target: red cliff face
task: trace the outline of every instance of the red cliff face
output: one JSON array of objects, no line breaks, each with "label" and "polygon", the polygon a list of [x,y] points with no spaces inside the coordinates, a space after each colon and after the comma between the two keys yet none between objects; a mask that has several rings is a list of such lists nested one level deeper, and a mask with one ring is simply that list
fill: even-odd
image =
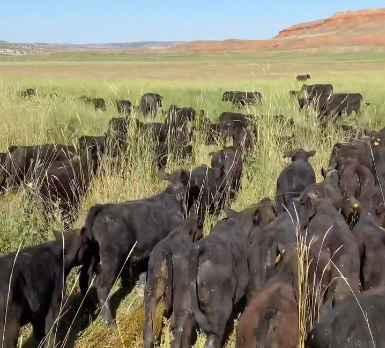
[{"label": "red cliff face", "polygon": [[329,18],[295,25],[281,31],[279,33],[274,39],[315,35],[320,36],[333,36],[337,33],[347,36],[360,36],[367,33],[374,34],[385,34],[385,8],[379,8],[379,9],[339,12]]}]

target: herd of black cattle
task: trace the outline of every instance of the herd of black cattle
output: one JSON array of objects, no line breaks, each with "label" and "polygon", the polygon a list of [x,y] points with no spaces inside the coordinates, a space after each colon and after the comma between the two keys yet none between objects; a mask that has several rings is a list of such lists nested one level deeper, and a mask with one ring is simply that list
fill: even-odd
[{"label": "herd of black cattle", "polygon": [[[292,162],[279,174],[275,201],[267,198],[240,213],[225,207],[236,195],[240,188],[245,155],[252,148],[254,120],[243,113],[223,112],[215,125],[195,109],[172,106],[165,112],[165,123],[144,123],[129,117],[135,108],[129,101],[120,100],[115,104],[124,117],[111,119],[105,136],[81,136],[78,146],[50,144],[30,146],[12,146],[1,157],[0,183],[3,190],[10,190],[34,181],[49,213],[55,203],[68,216],[72,216],[94,175],[98,175],[101,162],[108,157],[122,159],[130,150],[129,127],[134,127],[136,135],[153,138],[156,165],[163,170],[171,153],[183,157],[191,154],[191,142],[197,132],[203,133],[207,144],[233,139],[234,144],[212,154],[211,167],[203,164],[191,171],[182,169],[169,174],[159,170],[158,179],[169,181],[167,188],[157,195],[139,200],[95,205],[89,211],[83,229],[55,233],[55,240],[16,251],[0,258],[0,346],[6,348],[16,347],[20,328],[30,322],[37,340],[53,348],[58,321],[61,315],[66,277],[74,266],[81,266],[79,283],[86,313],[95,316],[96,310],[88,292],[95,288],[101,317],[111,326],[114,322],[114,312],[110,305],[110,292],[117,278],[122,277],[122,288],[133,278],[132,266],[139,261],[148,260],[145,290],[144,348],[153,347],[157,339],[153,328],[159,300],[165,299],[165,315],[171,318],[173,337],[172,347],[192,347],[197,327],[207,335],[206,348],[223,348],[227,326],[235,312],[242,312],[236,332],[236,348],[273,347],[297,347],[299,340],[299,311],[304,275],[309,288],[306,295],[311,303],[320,305],[321,318],[309,330],[305,345],[309,347],[360,347],[385,345],[385,322],[382,310],[385,306],[385,236],[384,223],[385,209],[382,188],[385,183],[385,130],[368,132],[357,140],[335,144],[327,168],[322,170],[324,181],[316,183],[314,170],[308,160],[317,152],[297,149],[284,153]],[[301,107],[313,106],[323,118],[360,110],[361,94],[333,94],[332,85],[304,85],[298,99]],[[224,92],[222,100],[244,105],[263,102],[261,93]],[[150,93],[143,96],[139,108],[145,116],[157,113],[162,105],[161,95]],[[227,217],[217,223],[208,235],[202,239],[203,222],[207,214],[218,215],[223,209]],[[81,97],[84,102],[92,102],[97,109],[105,108],[104,99]],[[301,264],[307,265],[299,278],[299,248],[307,250]],[[24,97],[36,95],[33,88],[19,94]],[[276,122],[287,122],[280,115]],[[128,277],[123,276],[123,269],[128,270]]]}]

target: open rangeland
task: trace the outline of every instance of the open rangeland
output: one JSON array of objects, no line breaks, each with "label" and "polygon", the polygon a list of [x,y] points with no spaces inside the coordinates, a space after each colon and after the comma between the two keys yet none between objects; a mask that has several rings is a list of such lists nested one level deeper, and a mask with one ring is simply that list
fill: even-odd
[{"label": "open rangeland", "polygon": [[[203,109],[211,120],[215,121],[222,111],[239,111],[252,116],[258,127],[253,151],[246,159],[240,192],[231,208],[241,210],[267,197],[275,198],[277,177],[288,162],[283,156],[284,150],[295,148],[318,151],[311,160],[319,182],[322,168],[327,166],[333,144],[347,140],[345,134],[330,125],[325,133],[321,131],[314,112],[310,109],[299,111],[297,100],[289,97],[289,90],[299,90],[303,84],[294,78],[300,74],[310,74],[312,79],[306,83],[331,83],[334,87],[334,93],[355,92],[364,96],[360,115],[343,116],[343,124],[353,127],[357,137],[362,129],[379,130],[385,126],[385,72],[383,59],[379,54],[362,53],[325,55],[308,53],[250,54],[207,56],[170,56],[156,55],[148,56],[104,55],[98,54],[58,54],[41,58],[28,57],[17,60],[0,60],[0,151],[5,152],[11,145],[32,145],[48,143],[75,144],[81,135],[104,135],[110,118],[118,116],[115,104],[116,99],[128,99],[138,106],[142,93],[153,92],[163,95],[163,109],[167,111],[168,105],[190,106],[197,110]],[[77,312],[80,299],[77,275],[73,274],[69,279],[67,308],[59,332],[63,347],[77,348],[120,347],[138,348],[143,346],[143,300],[135,288],[123,298],[118,307],[116,326],[109,328],[99,319],[89,325],[89,319],[81,310]],[[93,204],[139,199],[158,193],[166,185],[156,178],[156,167],[146,152],[146,139],[139,139],[136,146],[131,149],[131,158],[117,171],[106,170],[92,180],[88,193],[82,201],[74,225],[79,228],[83,226],[88,211]],[[52,229],[64,229],[58,213],[46,221],[40,198],[32,186],[27,184],[15,192],[7,192],[0,198],[0,254],[3,255],[29,245],[35,245],[52,238]],[[169,172],[182,167],[190,170],[203,163],[210,164],[210,153],[220,148],[203,144],[198,137],[193,146],[192,157],[182,162],[169,161],[167,168]],[[227,102],[220,101],[226,90],[259,91],[263,96],[263,104],[239,110]],[[107,111],[99,111],[79,100],[82,95],[105,98]],[[30,337],[31,329],[27,327],[20,338],[20,347],[35,347],[36,343]],[[165,322],[160,347],[170,347],[171,335]],[[22,99],[17,93],[30,87],[37,88],[37,96]],[[285,119],[294,118],[294,124],[278,123],[273,115],[283,115]],[[208,217],[205,222],[205,233],[209,232],[216,220]],[[226,347],[235,347],[235,338],[232,333]],[[204,336],[200,335],[195,347],[204,347]],[[115,307],[119,302],[118,295],[111,297]],[[294,139],[290,145],[284,144],[292,135]],[[48,97],[54,91],[58,97]]]}]

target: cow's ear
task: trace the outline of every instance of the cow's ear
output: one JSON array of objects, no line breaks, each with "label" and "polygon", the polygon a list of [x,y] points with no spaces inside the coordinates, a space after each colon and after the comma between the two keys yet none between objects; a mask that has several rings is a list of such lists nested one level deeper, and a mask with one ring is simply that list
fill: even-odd
[{"label": "cow's ear", "polygon": [[307,153],[308,158],[311,157],[315,156],[316,152],[316,151],[313,150],[308,152]]},{"label": "cow's ear", "polygon": [[286,151],[288,152],[284,152],[283,157],[286,158],[291,158],[294,154],[294,152],[292,151]]},{"label": "cow's ear", "polygon": [[62,232],[61,231],[53,230],[53,234],[55,238],[57,241],[61,241],[63,238],[64,237]]},{"label": "cow's ear", "polygon": [[190,179],[190,175],[189,171],[185,170],[181,170],[180,175],[180,179],[182,183],[186,186],[188,185]]},{"label": "cow's ear", "polygon": [[169,180],[170,176],[170,175],[163,171],[158,171],[157,175],[158,179],[163,180]]},{"label": "cow's ear", "polygon": [[225,207],[224,210],[225,213],[228,218],[230,218],[235,217],[238,212],[235,211],[228,207]]}]

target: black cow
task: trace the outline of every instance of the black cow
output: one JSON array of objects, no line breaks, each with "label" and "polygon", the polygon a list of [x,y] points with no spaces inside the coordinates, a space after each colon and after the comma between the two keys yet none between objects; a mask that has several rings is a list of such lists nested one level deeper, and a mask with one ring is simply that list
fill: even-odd
[{"label": "black cow", "polygon": [[[196,321],[207,336],[206,347],[218,348],[222,346],[226,324],[233,310],[233,306],[243,298],[246,292],[248,277],[247,250],[249,242],[248,238],[256,223],[257,208],[254,207],[241,212],[235,212],[230,209],[226,209],[227,219],[219,221],[207,237],[192,245],[189,257],[190,270],[189,271],[192,309],[194,310]],[[175,296],[182,296],[182,294],[175,294]]]},{"label": "black cow", "polygon": [[234,199],[240,188],[243,166],[242,154],[241,149],[230,146],[216,152],[212,153],[211,164],[212,168],[220,168],[223,172],[221,182],[219,182],[219,187],[220,207],[223,207],[227,194],[230,199]]},{"label": "black cow", "polygon": [[306,81],[311,78],[309,74],[305,74],[307,75],[298,75],[296,78],[297,81]]},{"label": "black cow", "polygon": [[102,98],[93,98],[92,101],[94,105],[95,110],[106,111],[106,104],[104,99]]},{"label": "black cow", "polygon": [[229,91],[224,93],[222,97],[222,101],[227,101],[231,102],[235,105],[245,106],[249,104],[258,104],[262,102],[262,96],[260,92],[247,92],[233,91]]},{"label": "black cow", "polygon": [[19,94],[21,97],[25,97],[36,96],[37,94],[36,88],[29,88],[24,91],[19,92]]},{"label": "black cow", "polygon": [[37,170],[35,182],[48,212],[54,207],[58,205],[63,215],[63,219],[66,224],[72,221],[73,217],[70,213],[79,207],[80,199],[87,191],[92,178],[96,173],[99,163],[97,151],[97,147],[93,146],[81,151],[80,159],[74,159],[62,161],[56,161],[42,168]]},{"label": "black cow", "polygon": [[[179,256],[185,252],[192,243],[200,239],[202,234],[203,226],[202,220],[195,216],[191,216],[183,220],[177,216],[173,217],[179,226],[157,244],[152,251],[149,259],[148,268],[147,281],[145,289],[145,314],[144,337],[144,348],[152,348],[154,345],[154,325],[157,306],[160,300],[164,297],[166,304],[165,315],[170,316],[173,309],[173,302],[179,300],[173,296],[173,286],[181,286],[179,278],[174,279],[173,270],[179,265],[174,265],[174,260]],[[178,321],[183,320],[180,312],[177,319],[174,314],[174,320]]]},{"label": "black cow", "polygon": [[128,100],[116,100],[116,104],[119,115],[120,114],[130,115],[132,111],[132,103]]},{"label": "black cow", "polygon": [[327,348],[331,347],[336,348],[375,347],[383,347],[385,340],[385,324],[383,314],[385,310],[385,288],[383,288],[363,292],[337,306],[324,316],[320,320],[308,334],[305,344],[305,348]]},{"label": "black cow", "polygon": [[184,213],[182,209],[185,205],[188,188],[190,173],[184,170],[179,170],[172,174],[158,173],[160,179],[169,181],[169,186],[161,193],[150,198],[116,204],[102,204],[92,207],[87,216],[85,227],[89,245],[93,248],[92,257],[89,257],[83,266],[80,283],[82,294],[86,294],[91,274],[97,273],[96,285],[98,298],[102,309],[102,317],[108,324],[113,324],[114,320],[111,310],[108,295],[120,271],[124,265],[147,258],[155,245],[173,230],[172,215]]},{"label": "black cow", "polygon": [[189,207],[191,206],[195,208],[190,210],[204,220],[206,212],[213,214],[215,210],[215,204],[218,200],[218,188],[224,173],[224,166],[216,168],[210,168],[203,164],[191,171],[191,185],[189,193]]},{"label": "black cow", "polygon": [[342,116],[343,113],[347,113],[348,116],[354,111],[359,115],[361,111],[360,110],[362,98],[362,95],[358,93],[343,93],[339,94],[332,94],[327,100],[319,109],[320,114],[323,118],[327,117],[336,116],[334,115]]},{"label": "black cow", "polygon": [[[360,263],[359,252],[357,244],[354,237],[344,219],[337,209],[338,207],[332,200],[325,198],[318,200],[310,196],[314,216],[309,223],[307,236],[308,244],[316,256],[323,250],[330,249],[332,264],[332,277],[333,281],[327,291],[327,298],[325,306],[328,309],[351,296],[359,293]],[[316,258],[312,262],[317,262]]]},{"label": "black cow", "polygon": [[276,194],[278,206],[278,212],[284,211],[289,205],[291,200],[296,197],[299,197],[300,195],[308,185],[315,183],[315,174],[311,165],[308,161],[309,157],[315,156],[316,152],[312,151],[308,152],[302,149],[285,153],[283,157],[291,157],[293,162],[282,171],[277,180],[277,189]]},{"label": "black cow", "polygon": [[140,107],[142,112],[144,116],[148,116],[150,114],[155,114],[158,110],[158,109],[162,107],[162,101],[163,97],[161,95],[154,93],[147,93],[141,96]]},{"label": "black cow", "polygon": [[359,220],[352,230],[359,248],[361,264],[361,284],[364,291],[384,286],[385,282],[385,230],[381,227],[384,217],[384,205],[382,201],[382,196],[380,192],[374,189],[365,191],[361,198],[360,215]]},{"label": "black cow", "polygon": [[70,231],[65,233],[55,232],[56,241],[50,241],[37,246],[25,248],[13,253],[0,257],[0,347],[16,348],[20,329],[24,325],[31,323],[34,335],[39,343],[45,338],[47,347],[54,347],[57,323],[61,314],[63,297],[65,293],[65,280],[72,268],[81,264],[85,248],[82,238],[83,231]]},{"label": "black cow", "polygon": [[333,86],[330,84],[320,84],[308,85],[304,84],[301,89],[307,99],[309,99],[319,95],[324,94],[331,95],[333,92]]},{"label": "black cow", "polygon": [[12,146],[8,149],[10,154],[7,157],[5,168],[6,167],[7,178],[6,180],[7,188],[20,185],[25,179],[33,178],[37,169],[41,169],[56,161],[66,161],[74,157],[77,153],[75,146],[56,144],[42,144],[44,145],[26,146]]},{"label": "black cow", "polygon": [[240,113],[228,112],[223,112],[219,117],[219,123],[221,131],[221,137],[223,142],[226,142],[227,137],[231,137],[233,140],[233,145],[238,147],[239,146],[243,146],[247,147],[252,145],[250,137],[251,135],[248,127],[251,123],[251,119],[250,117]]}]

